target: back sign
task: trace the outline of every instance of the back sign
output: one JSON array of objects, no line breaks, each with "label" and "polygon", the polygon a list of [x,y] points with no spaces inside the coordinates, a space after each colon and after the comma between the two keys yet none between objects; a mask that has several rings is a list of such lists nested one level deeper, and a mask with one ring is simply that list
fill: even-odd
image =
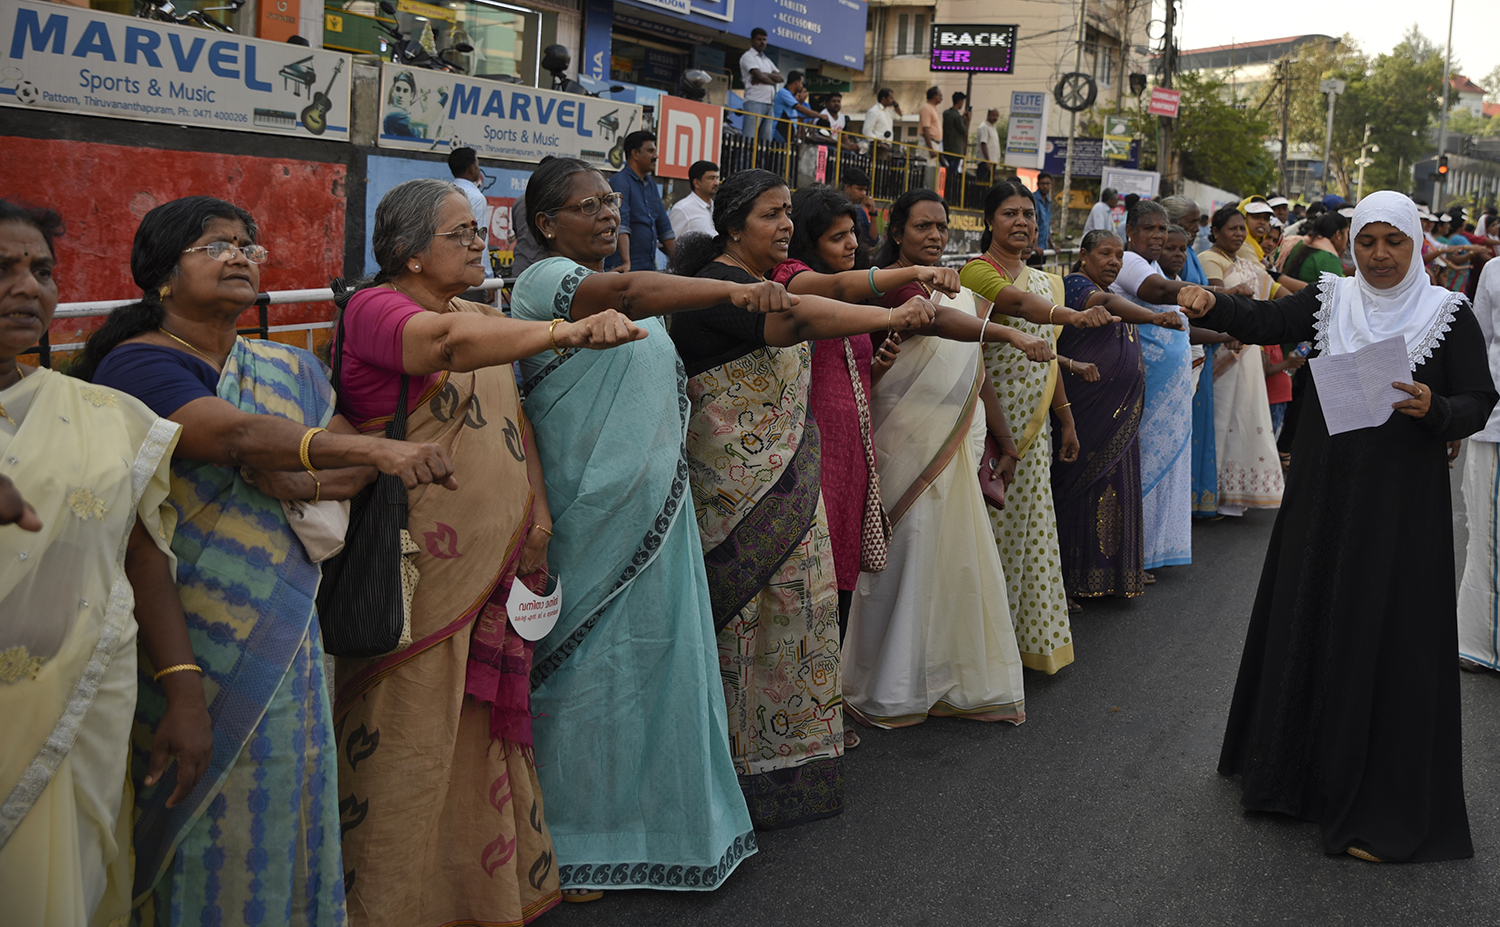
[{"label": "back sign", "polygon": [[1172,118],[1176,118],[1179,113],[1181,91],[1157,87],[1151,90],[1148,108],[1148,114]]},{"label": "back sign", "polygon": [[723,121],[723,107],[663,95],[658,110],[658,145],[659,153],[656,173],[662,177],[687,179],[692,163],[703,160],[717,164],[719,159]]}]

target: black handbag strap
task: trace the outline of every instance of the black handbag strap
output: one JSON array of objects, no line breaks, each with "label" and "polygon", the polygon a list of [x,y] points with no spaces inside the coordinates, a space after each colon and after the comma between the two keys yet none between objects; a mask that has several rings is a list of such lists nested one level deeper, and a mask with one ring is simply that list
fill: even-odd
[{"label": "black handbag strap", "polygon": [[[353,295],[341,278],[334,278],[331,283],[338,309],[333,349],[331,353],[331,381],[336,394],[341,394],[341,374],[345,337],[344,318],[349,300]],[[410,375],[403,374],[400,379],[398,398],[392,422],[387,424],[385,431],[387,439],[402,440],[406,438]]]}]

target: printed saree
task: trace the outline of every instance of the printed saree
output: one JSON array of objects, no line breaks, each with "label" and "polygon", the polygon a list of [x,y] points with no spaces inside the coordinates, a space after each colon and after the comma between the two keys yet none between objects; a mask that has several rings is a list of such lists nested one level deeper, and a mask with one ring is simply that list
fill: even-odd
[{"label": "printed saree", "polygon": [[40,368],[0,393],[0,469],[35,508],[44,526],[40,533],[0,527],[0,716],[6,719],[0,730],[0,891],[6,923],[71,927],[125,924],[131,908],[130,810],[127,768],[130,728],[136,705],[136,627],[133,590],[124,572],[125,544],[138,518],[163,550],[167,550],[176,515],[167,504],[170,458],[180,427],[159,418],[132,397]]},{"label": "printed saree", "polygon": [[[319,925],[344,923],[344,888],[339,850],[332,731],[320,635],[313,606],[320,573],[287,523],[281,504],[245,482],[237,468],[177,459],[169,499],[179,519],[172,541],[179,590],[213,725],[214,745],[209,768],[188,798],[170,810],[164,804],[176,786],[175,763],[155,786],[144,787],[152,735],[165,707],[165,696],[143,654],[131,761],[136,803],[135,836],[137,916],[142,924],[215,923],[252,924],[273,916],[284,923]],[[218,396],[246,413],[280,416],[307,426],[325,426],[333,414],[333,392],[320,363],[307,351],[270,342],[239,339],[228,357],[217,387]]]},{"label": "printed saree", "polygon": [[843,807],[840,657],[835,566],[819,484],[818,428],[808,414],[811,348],[803,344],[791,347],[763,347],[690,378],[686,388],[691,407],[686,444],[693,502],[704,552],[728,717],[730,749],[753,823],[759,830],[785,827],[840,813]]},{"label": "printed saree", "polygon": [[[353,924],[422,927],[426,925],[528,923],[559,902],[558,877],[531,748],[532,722],[527,698],[532,648],[510,626],[505,607],[531,520],[533,500],[526,465],[529,431],[510,366],[441,375],[419,398],[407,419],[407,440],[441,444],[453,462],[459,490],[427,485],[409,493],[409,530],[419,549],[414,559],[421,575],[412,605],[412,644],[378,659],[340,659],[334,716],[338,751],[338,789],[350,917]],[[455,299],[456,310],[485,312],[487,307]],[[383,427],[384,418],[358,424],[363,431]]]},{"label": "printed saree", "polygon": [[[1074,654],[1061,562],[1051,480],[1052,438],[1050,409],[1058,376],[1058,362],[1034,363],[1013,346],[1003,343],[983,346],[985,367],[1013,430],[1020,458],[1002,510],[988,509],[994,543],[998,546],[1005,573],[1010,607],[1022,659],[1027,668],[1052,674],[1073,662]],[[960,279],[986,300],[992,300],[1003,287],[1013,284],[996,264],[984,258],[967,263]],[[1063,283],[1058,277],[1025,266],[1014,285],[1062,305]],[[1060,328],[992,312],[991,320],[1056,344]]]},{"label": "printed saree", "polygon": [[[1061,371],[1081,447],[1074,463],[1053,462],[1052,473],[1064,583],[1069,593],[1078,596],[1138,596],[1144,592],[1140,472],[1139,427],[1142,416],[1145,375],[1138,326],[1123,322],[1092,329],[1065,328],[1059,337],[1058,352],[1073,360],[1098,366],[1099,380],[1091,383],[1067,371]],[[1065,278],[1067,307],[1082,311],[1099,287],[1080,273]]]},{"label": "printed saree", "polygon": [[[871,393],[871,412],[879,478],[890,502],[894,527],[885,571],[862,574],[855,592],[844,650],[844,694],[847,711],[865,724],[886,728],[910,726],[937,715],[1020,724],[1025,718],[1022,667],[1005,592],[1005,579],[977,478],[986,427],[979,396],[983,367],[979,345],[920,335],[905,341],[896,361]],[[977,313],[973,291],[963,290],[953,304],[972,314]]]},{"label": "printed saree", "polygon": [[[554,631],[537,643],[532,677],[538,774],[549,801],[549,820],[562,888],[715,889],[757,845],[729,751],[726,708],[718,678],[718,656],[702,546],[689,504],[685,440],[689,411],[682,365],[660,319],[641,320],[649,338],[607,351],[575,350],[521,361],[526,410],[537,435],[554,531],[548,550],[553,571],[564,581],[563,612]],[[520,320],[570,319],[573,296],[589,270],[566,258],[552,257],[529,267],[513,289],[512,312]]]}]

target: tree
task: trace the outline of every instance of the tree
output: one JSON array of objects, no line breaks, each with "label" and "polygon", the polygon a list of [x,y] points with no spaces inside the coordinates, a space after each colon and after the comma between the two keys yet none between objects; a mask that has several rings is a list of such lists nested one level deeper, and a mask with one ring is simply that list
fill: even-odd
[{"label": "tree", "polygon": [[1439,58],[1443,52],[1443,48],[1427,37],[1421,31],[1418,23],[1414,22],[1405,33],[1393,52],[1397,54],[1404,54],[1419,64],[1425,63],[1434,58]]}]

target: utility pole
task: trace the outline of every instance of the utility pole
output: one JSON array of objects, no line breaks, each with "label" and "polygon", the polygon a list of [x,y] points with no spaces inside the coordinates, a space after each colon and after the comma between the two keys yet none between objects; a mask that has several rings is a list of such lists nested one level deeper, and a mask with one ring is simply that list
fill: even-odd
[{"label": "utility pole", "polygon": [[1281,128],[1279,161],[1280,189],[1281,196],[1286,196],[1290,193],[1287,168],[1289,121],[1289,92],[1292,81],[1291,74],[1291,58],[1283,58],[1281,64],[1282,75]]},{"label": "utility pole", "polygon": [[1321,82],[1319,88],[1327,97],[1328,105],[1327,127],[1325,137],[1325,145],[1323,151],[1323,191],[1326,195],[1329,191],[1331,176],[1330,156],[1336,98],[1346,89],[1346,82],[1338,79],[1329,79]]},{"label": "utility pole", "polygon": [[[1455,0],[1450,0],[1450,18],[1448,30],[1447,46],[1445,50],[1445,65],[1441,88],[1442,94],[1438,143],[1438,155],[1440,159],[1445,153],[1447,133],[1448,99],[1450,89],[1451,51]],[[1434,199],[1433,210],[1440,213],[1445,189],[1445,183],[1434,184]]]},{"label": "utility pole", "polygon": [[[1071,197],[1071,188],[1072,176],[1075,159],[1077,120],[1077,111],[1071,111],[1070,116],[1069,140],[1065,163],[1062,197],[1062,208],[1058,233],[1058,238],[1066,238]],[[1087,0],[1080,0],[1079,25],[1074,72],[1081,72],[1081,58],[1086,35],[1086,20]],[[1042,132],[1045,137],[1046,127],[1042,126]]]},{"label": "utility pole", "polygon": [[1122,106],[1124,85],[1127,79],[1126,63],[1128,55],[1130,35],[1129,30],[1130,8],[1130,0],[1120,0],[1123,17],[1120,45],[1121,54],[1116,84],[1115,111],[1120,113]]},{"label": "utility pole", "polygon": [[[1173,154],[1173,119],[1164,116],[1160,118],[1158,168],[1163,176],[1165,193],[1172,194],[1177,192],[1176,172]],[[1176,63],[1175,37],[1176,0],[1166,0],[1163,59],[1162,87],[1171,89]]]},{"label": "utility pole", "polygon": [[[1373,160],[1367,156],[1367,149],[1378,153],[1380,149],[1378,144],[1372,144],[1368,141],[1372,125],[1366,124],[1360,152],[1360,157],[1356,163],[1359,169],[1357,177],[1355,197],[1357,201],[1362,199],[1364,176],[1365,168],[1373,164]],[[1440,193],[1442,185],[1437,183],[1435,186]]]}]

